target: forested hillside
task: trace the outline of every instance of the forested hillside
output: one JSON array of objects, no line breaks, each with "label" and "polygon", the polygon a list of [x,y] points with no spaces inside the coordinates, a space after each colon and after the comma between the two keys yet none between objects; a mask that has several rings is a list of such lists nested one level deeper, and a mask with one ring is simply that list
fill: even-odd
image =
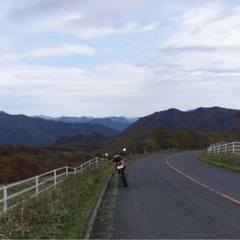
[{"label": "forested hillside", "polygon": [[[38,118],[32,120],[23,115],[10,116],[5,113],[0,113],[0,140],[15,139],[14,145],[4,144],[0,145],[0,161],[1,165],[0,174],[0,183],[4,183],[26,178],[30,177],[55,168],[68,165],[79,164],[96,156],[104,157],[107,152],[110,156],[121,152],[123,148],[127,148],[127,155],[139,153],[161,151],[180,150],[206,149],[210,144],[222,141],[230,142],[235,141],[240,141],[240,111],[216,107],[212,108],[199,108],[195,110],[184,112],[174,109],[158,112],[145,117],[141,118],[124,131],[116,134],[115,130],[103,126],[88,124],[73,123],[69,124],[61,122],[49,121]],[[23,143],[46,143],[46,138],[50,144],[43,146],[24,146]],[[37,142],[33,141],[37,138]]]},{"label": "forested hillside", "polygon": [[237,117],[240,111],[240,110],[236,110],[223,108],[219,107],[205,108],[201,107],[194,110],[188,111],[181,111],[177,109],[172,108],[165,111],[156,112],[150,115],[141,118],[124,131],[126,133],[133,133],[135,134],[145,132],[149,130],[154,128],[163,127],[167,128],[170,132],[181,131],[191,131],[210,132],[217,131],[215,132],[231,131],[240,131],[240,119]]},{"label": "forested hillside", "polygon": [[117,130],[101,125],[94,124],[88,123],[66,123],[59,121],[46,120],[41,118],[36,118],[28,117],[24,115],[11,115],[0,111],[0,144],[8,144],[12,145],[21,144],[30,146],[43,145],[48,145],[52,143],[59,138],[65,136],[70,136],[76,134],[88,135],[94,132],[98,132],[104,135],[109,136],[113,136],[119,133]]}]

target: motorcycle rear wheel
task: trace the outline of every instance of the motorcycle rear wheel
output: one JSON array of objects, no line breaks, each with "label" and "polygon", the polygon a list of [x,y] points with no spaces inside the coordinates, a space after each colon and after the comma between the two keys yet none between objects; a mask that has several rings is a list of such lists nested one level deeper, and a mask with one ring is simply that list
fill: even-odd
[{"label": "motorcycle rear wheel", "polygon": [[125,174],[123,171],[121,174],[121,179],[124,186],[125,187],[127,187],[128,186]]}]

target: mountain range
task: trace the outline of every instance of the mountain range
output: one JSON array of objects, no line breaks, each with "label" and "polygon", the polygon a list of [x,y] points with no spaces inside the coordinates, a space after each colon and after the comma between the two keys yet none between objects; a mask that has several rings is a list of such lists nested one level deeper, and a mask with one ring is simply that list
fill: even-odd
[{"label": "mountain range", "polygon": [[65,116],[53,118],[53,117],[46,116],[43,115],[35,116],[35,117],[39,117],[43,119],[48,120],[59,121],[67,123],[89,123],[106,126],[107,127],[115,129],[120,132],[127,128],[130,125],[138,119],[137,117],[134,118],[118,117],[113,116],[101,118],[87,117],[86,116],[80,117],[71,117]]},{"label": "mountain range", "polygon": [[35,145],[47,145],[52,143],[59,138],[65,136],[71,136],[76,134],[89,135],[95,132],[97,132],[107,136],[113,136],[119,133],[119,131],[115,129],[107,127],[103,125],[96,124],[85,122],[87,123],[67,123],[60,121],[47,120],[37,117],[29,117],[21,114],[19,115],[11,115],[4,112],[0,112],[0,144],[5,144],[13,145],[20,144],[32,146]]},{"label": "mountain range", "polygon": [[229,109],[218,107],[205,108],[201,107],[194,110],[184,112],[174,108],[169,109],[164,111],[156,112],[152,114],[145,117],[140,118],[134,123],[129,126],[124,132],[129,134],[133,134],[146,132],[152,129],[160,127],[166,127],[170,132],[183,131],[190,131],[213,132],[222,132],[226,131],[230,132],[235,131],[240,131],[240,110]]},{"label": "mountain range", "polygon": [[155,128],[164,127],[172,132],[179,131],[191,131],[214,132],[222,132],[226,131],[231,132],[240,130],[240,110],[229,109],[218,107],[205,108],[201,107],[194,110],[184,112],[174,108],[169,109],[164,111],[156,112],[150,115],[137,119],[129,119],[122,117],[96,118],[90,117],[70,117],[52,118],[43,116],[39,117],[30,117],[23,115],[11,115],[4,112],[0,112],[0,144],[4,144],[13,145],[20,144],[32,146],[37,145],[45,145],[78,141],[90,141],[97,136],[98,140],[102,138],[115,136],[121,133],[134,135],[143,134]]}]

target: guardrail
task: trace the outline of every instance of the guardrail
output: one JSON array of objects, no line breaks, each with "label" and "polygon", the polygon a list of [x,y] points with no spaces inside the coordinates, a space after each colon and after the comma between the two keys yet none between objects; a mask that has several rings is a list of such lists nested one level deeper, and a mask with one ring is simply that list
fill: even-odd
[{"label": "guardrail", "polygon": [[233,143],[219,144],[214,144],[210,145],[210,146],[207,150],[208,153],[217,153],[217,154],[221,153],[225,153],[240,154],[240,142],[231,142]]},{"label": "guardrail", "polygon": [[67,166],[53,170],[31,178],[14,183],[10,184],[0,187],[0,214],[15,206],[19,204],[27,198],[37,197],[40,193],[54,187],[56,188],[57,184],[58,184],[68,177],[69,174],[75,174],[83,172],[86,169],[101,162],[106,161],[101,158],[96,157],[77,167],[71,167]]}]

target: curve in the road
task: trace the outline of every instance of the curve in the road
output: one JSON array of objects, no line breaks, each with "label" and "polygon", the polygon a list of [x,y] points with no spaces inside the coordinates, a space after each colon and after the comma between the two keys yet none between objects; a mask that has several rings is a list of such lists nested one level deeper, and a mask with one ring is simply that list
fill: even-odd
[{"label": "curve in the road", "polygon": [[[120,183],[118,189],[119,193],[116,200],[113,223],[113,238],[118,239],[122,238],[127,239],[193,239],[239,239],[240,235],[239,221],[240,219],[240,208],[236,201],[229,201],[229,197],[240,202],[240,193],[238,189],[240,179],[240,175],[211,165],[203,162],[198,161],[196,157],[200,152],[190,151],[189,152],[165,153],[144,157],[132,162],[127,166],[129,187],[124,189]],[[168,158],[168,163],[176,169],[174,169],[165,163]],[[226,195],[228,198],[224,197],[216,192]],[[177,170],[185,174],[186,176],[181,175]]]},{"label": "curve in the road", "polygon": [[239,205],[240,205],[240,201],[237,200],[223,193],[218,191],[219,190],[216,190],[209,186],[197,180],[191,176],[185,173],[176,167],[174,166],[170,163],[170,159],[168,157],[165,161],[167,165],[173,169],[175,171],[187,178],[191,181],[211,191],[231,201]]},{"label": "curve in the road", "polygon": [[[90,239],[103,239],[122,238],[135,239],[139,238],[164,239],[172,238],[177,239],[239,239],[240,235],[239,223],[240,217],[240,194],[238,188],[240,177],[239,173],[235,173],[197,160],[196,156],[199,152],[190,151],[157,155],[140,159],[129,164],[128,168],[129,188],[124,188],[118,181],[118,176],[113,177],[109,188],[100,209],[99,214],[91,235]],[[116,195],[116,189],[120,191]]]}]

